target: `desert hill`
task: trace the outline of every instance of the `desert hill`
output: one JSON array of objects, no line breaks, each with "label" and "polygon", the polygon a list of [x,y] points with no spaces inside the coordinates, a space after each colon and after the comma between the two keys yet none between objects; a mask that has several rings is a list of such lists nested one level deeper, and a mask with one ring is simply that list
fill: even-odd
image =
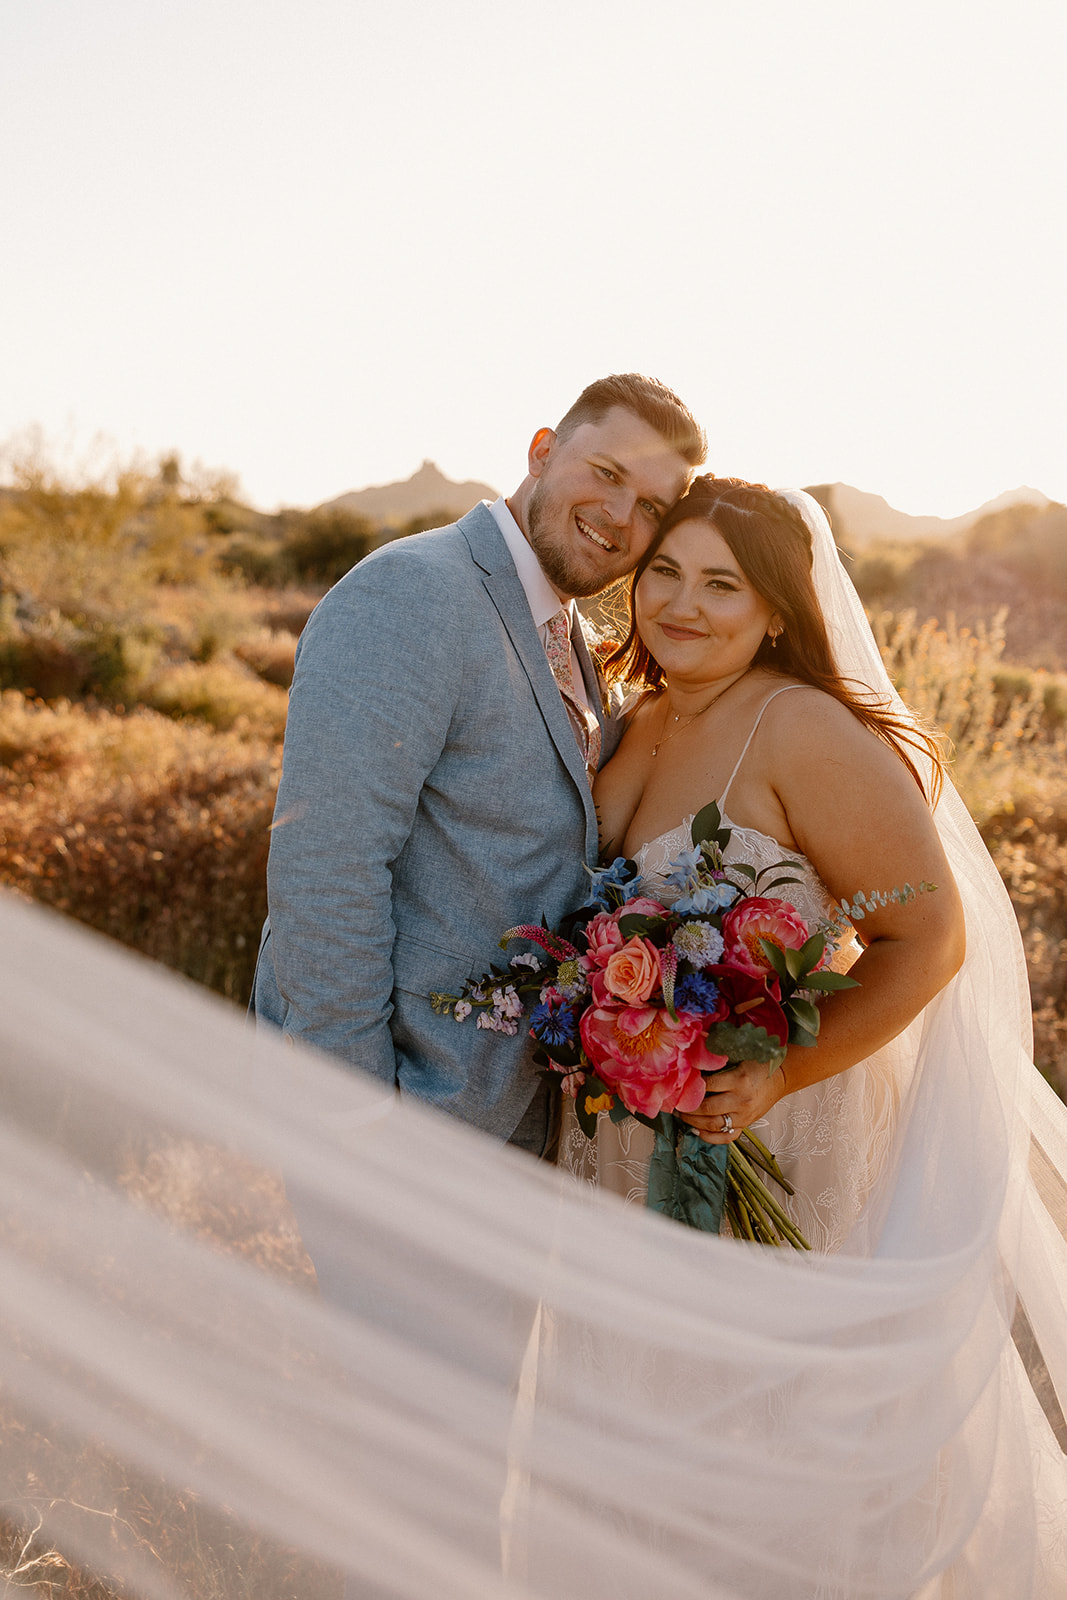
[{"label": "desert hill", "polygon": [[385,526],[396,526],[437,513],[446,513],[451,518],[462,516],[482,499],[496,500],[499,492],[484,483],[469,481],[460,483],[449,479],[430,460],[425,460],[410,479],[348,492],[316,508],[321,511],[341,510],[358,514]]},{"label": "desert hill", "polygon": [[809,487],[808,491],[819,501],[830,517],[838,542],[853,548],[879,541],[901,542],[943,540],[969,532],[982,518],[1015,506],[1028,506],[1042,510],[1052,502],[1041,491],[1025,486],[1008,491],[975,509],[954,518],[912,515],[896,510],[882,497],[842,483]]},{"label": "desert hill", "polygon": [[[839,543],[855,548],[878,542],[948,541],[954,536],[968,533],[982,518],[1016,506],[1043,509],[1051,503],[1040,490],[1025,486],[1010,490],[973,510],[952,518],[908,514],[895,509],[882,497],[840,482],[807,488],[829,513]],[[361,515],[385,527],[397,528],[418,519],[444,512],[451,518],[460,517],[482,499],[495,500],[498,491],[479,481],[457,482],[448,478],[432,461],[426,460],[409,479],[349,491],[316,508],[319,512],[340,510]]]}]

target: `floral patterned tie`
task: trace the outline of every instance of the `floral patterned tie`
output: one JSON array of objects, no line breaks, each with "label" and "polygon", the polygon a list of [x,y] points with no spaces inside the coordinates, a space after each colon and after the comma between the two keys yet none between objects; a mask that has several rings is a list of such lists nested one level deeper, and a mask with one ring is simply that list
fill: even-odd
[{"label": "floral patterned tie", "polygon": [[576,693],[572,668],[570,626],[570,617],[567,610],[561,609],[549,619],[546,625],[546,654],[569,716],[576,741],[590,776],[596,773],[601,749],[601,727],[595,714],[581,702]]}]

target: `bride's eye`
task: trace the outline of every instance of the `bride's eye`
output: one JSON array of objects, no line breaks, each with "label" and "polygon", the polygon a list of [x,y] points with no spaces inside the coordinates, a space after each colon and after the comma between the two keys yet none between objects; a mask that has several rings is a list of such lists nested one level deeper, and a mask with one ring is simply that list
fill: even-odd
[{"label": "bride's eye", "polygon": [[677,572],[673,567],[657,564],[652,564],[651,571],[655,574],[673,578],[677,576]]}]

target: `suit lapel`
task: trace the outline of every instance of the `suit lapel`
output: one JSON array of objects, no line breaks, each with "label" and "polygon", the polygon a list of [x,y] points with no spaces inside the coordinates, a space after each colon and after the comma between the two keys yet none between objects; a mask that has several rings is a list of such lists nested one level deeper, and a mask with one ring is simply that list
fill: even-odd
[{"label": "suit lapel", "polygon": [[[526,594],[496,522],[486,507],[479,505],[459,522],[490,598],[501,619],[525,671],[554,745],[582,795],[587,821],[587,837],[591,832],[594,854],[596,846],[596,821],[588,779],[569,719],[532,616]],[[584,639],[576,646],[587,683],[591,671],[595,685],[596,674]],[[590,701],[602,719],[599,687],[590,694]]]}]

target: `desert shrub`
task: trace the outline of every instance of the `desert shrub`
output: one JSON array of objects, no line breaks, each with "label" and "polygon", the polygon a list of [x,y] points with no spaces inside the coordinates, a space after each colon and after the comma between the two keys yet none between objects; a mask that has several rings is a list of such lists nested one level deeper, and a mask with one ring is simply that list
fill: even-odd
[{"label": "desert shrub", "polygon": [[126,701],[135,700],[159,660],[161,640],[157,630],[146,624],[123,628],[112,623],[99,621],[79,626],[55,611],[30,624],[16,622],[0,629],[0,688],[19,688],[32,695],[47,699],[91,696]]},{"label": "desert shrub", "polygon": [[260,633],[244,640],[235,647],[235,655],[265,681],[287,689],[292,681],[297,640],[291,632],[275,632],[264,628]]},{"label": "desert shrub", "polygon": [[1013,661],[1058,671],[1067,663],[1067,507],[1052,505],[1044,509],[1017,505],[979,521],[964,541],[942,542],[880,543],[858,550],[850,570],[860,597],[868,607],[898,612],[916,611],[920,620],[932,618],[945,627],[952,618],[973,630],[1003,610],[1007,653]]},{"label": "desert shrub", "polygon": [[1020,505],[1010,506],[980,519],[969,532],[966,545],[969,556],[995,555],[1003,567],[1044,590],[1051,589],[1067,598],[1067,507],[1055,502],[1043,507]]},{"label": "desert shrub", "polygon": [[223,571],[240,576],[249,583],[264,586],[281,586],[293,580],[294,569],[281,538],[266,538],[241,535],[227,541],[218,554],[219,564]]},{"label": "desert shrub", "polygon": [[170,717],[198,719],[222,731],[234,729],[270,739],[279,740],[284,731],[287,709],[287,697],[283,689],[263,679],[232,658],[221,658],[204,663],[185,662],[162,672],[143,692],[143,703]]},{"label": "desert shrub", "polygon": [[321,588],[311,589],[291,589],[262,593],[256,615],[264,625],[276,632],[287,632],[298,637],[303,630],[312,611],[324,592]]},{"label": "desert shrub", "polygon": [[376,525],[363,516],[337,508],[297,515],[291,514],[285,533],[285,552],[292,577],[301,582],[332,585],[376,545],[379,531]]},{"label": "desert shrub", "polygon": [[952,753],[952,776],[978,823],[1035,797],[1048,803],[1063,785],[1066,754],[1062,725],[1055,725],[1047,714],[1046,691],[1053,678],[1038,670],[1022,672],[1003,668],[1004,617],[973,629],[957,627],[953,619],[943,628],[931,619],[918,625],[914,611],[898,615],[882,612],[871,619],[890,675],[905,702],[946,734]]},{"label": "desert shrub", "polygon": [[0,882],[74,917],[239,1002],[247,1000],[265,908],[265,866],[280,754],[273,741],[178,724],[143,708],[125,716],[75,705],[44,706],[8,690],[0,699]]},{"label": "desert shrub", "polygon": [[1016,806],[989,818],[981,832],[1009,892],[1023,935],[1034,1015],[1034,1050],[1036,1064],[1060,1095],[1067,1100],[1067,784],[1062,785],[1059,804],[1040,803],[1029,810]]}]

